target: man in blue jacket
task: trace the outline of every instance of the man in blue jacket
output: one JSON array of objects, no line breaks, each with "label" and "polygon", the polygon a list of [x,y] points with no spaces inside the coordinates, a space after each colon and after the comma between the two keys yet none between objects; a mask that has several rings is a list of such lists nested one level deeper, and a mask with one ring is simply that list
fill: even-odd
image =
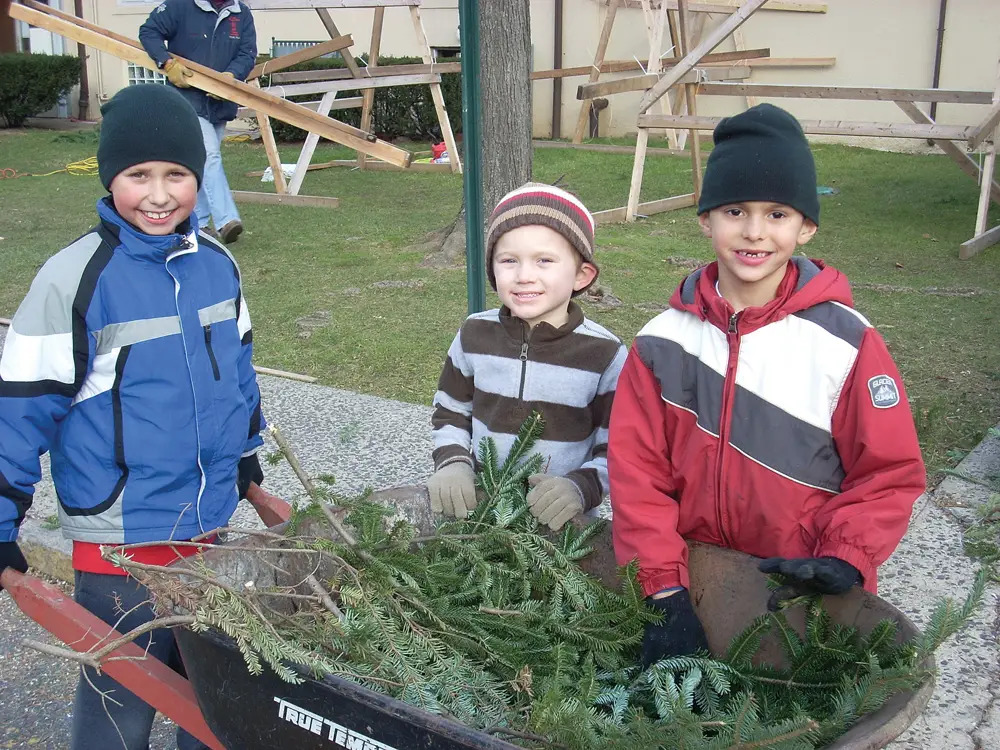
[{"label": "man in blue jacket", "polygon": [[145,50],[167,77],[170,83],[179,88],[198,114],[206,153],[203,181],[195,209],[200,229],[207,230],[210,217],[220,240],[226,243],[234,242],[243,231],[243,227],[222,166],[221,147],[226,123],[236,117],[237,103],[215,97],[190,86],[191,71],[172,55],[177,55],[243,81],[254,66],[257,51],[255,26],[250,8],[237,0],[164,0],[149,16],[140,28],[138,37]]}]

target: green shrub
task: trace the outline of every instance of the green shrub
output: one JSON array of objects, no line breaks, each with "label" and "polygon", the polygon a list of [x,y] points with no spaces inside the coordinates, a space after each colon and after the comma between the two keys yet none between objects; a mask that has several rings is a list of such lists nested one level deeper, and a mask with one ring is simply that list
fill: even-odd
[{"label": "green shrub", "polygon": [[[379,88],[375,90],[371,128],[380,139],[391,140],[402,137],[425,141],[441,141],[442,137],[428,84]],[[442,90],[451,126],[456,133],[461,131],[462,118],[461,77],[459,73],[442,74]],[[277,141],[302,141],[307,133],[296,127],[272,118],[270,123]],[[342,58],[319,58],[295,65],[280,72],[341,68],[345,67]],[[355,127],[360,127],[361,107],[351,109],[335,110],[330,113],[331,117]],[[420,58],[409,57],[379,57],[379,66],[423,63]],[[293,102],[314,101],[322,98],[322,93],[286,97]],[[337,94],[339,99],[360,96],[363,92],[359,90],[346,90]],[[262,76],[261,86],[269,85],[269,76]],[[269,56],[258,56],[258,63],[268,60]],[[366,64],[364,58],[357,58],[360,67]]]},{"label": "green shrub", "polygon": [[73,56],[13,53],[0,55],[0,119],[9,127],[20,127],[27,118],[50,109],[79,82],[81,67],[80,58]]}]

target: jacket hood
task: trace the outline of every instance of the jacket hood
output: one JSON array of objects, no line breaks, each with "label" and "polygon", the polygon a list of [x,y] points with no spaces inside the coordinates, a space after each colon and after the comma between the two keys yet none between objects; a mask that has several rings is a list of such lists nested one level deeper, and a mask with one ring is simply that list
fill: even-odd
[{"label": "jacket hood", "polygon": [[[824,302],[836,302],[853,307],[853,301],[848,279],[843,273],[819,260],[798,256],[790,259],[775,299],[763,306],[747,308],[740,313],[740,329],[747,332]],[[715,290],[718,279],[718,262],[713,262],[688,275],[680,284],[671,297],[670,307],[689,312],[725,330],[735,309]]]}]

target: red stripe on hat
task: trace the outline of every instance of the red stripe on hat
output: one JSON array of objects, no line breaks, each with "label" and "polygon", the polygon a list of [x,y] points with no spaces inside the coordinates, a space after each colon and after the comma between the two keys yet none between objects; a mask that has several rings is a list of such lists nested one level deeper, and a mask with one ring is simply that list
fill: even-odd
[{"label": "red stripe on hat", "polygon": [[564,204],[573,210],[581,217],[593,233],[594,227],[593,219],[575,203],[556,192],[539,189],[535,189],[529,192],[522,192],[504,199],[498,205],[494,211],[497,211],[502,206],[509,202],[532,196],[544,196],[553,198]]}]

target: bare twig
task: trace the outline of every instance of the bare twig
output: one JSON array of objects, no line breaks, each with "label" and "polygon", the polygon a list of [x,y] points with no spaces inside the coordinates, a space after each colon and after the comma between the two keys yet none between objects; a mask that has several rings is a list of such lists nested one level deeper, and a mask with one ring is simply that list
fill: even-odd
[{"label": "bare twig", "polygon": [[506,610],[480,606],[477,611],[489,614],[501,616],[523,616],[524,612],[513,610]]},{"label": "bare twig", "polygon": [[343,622],[345,618],[343,613],[338,607],[324,587],[319,582],[313,574],[310,574],[304,579],[310,588],[316,595],[327,609],[337,617],[339,621]]},{"label": "bare twig", "polygon": [[485,733],[490,734],[508,736],[541,743],[549,747],[556,748],[569,748],[565,744],[554,742],[543,736],[515,730],[505,727],[494,726],[486,729]]},{"label": "bare twig", "polygon": [[22,640],[22,645],[46,654],[72,660],[94,669],[100,671],[102,661],[114,651],[131,642],[140,636],[155,629],[174,627],[193,624],[198,621],[194,616],[177,616],[155,618],[106,643],[103,647],[96,650],[81,652],[29,639]]},{"label": "bare twig", "polygon": [[296,456],[280,431],[276,426],[272,425],[268,428],[279,449],[286,459],[311,499],[321,510],[330,524],[348,545],[354,547],[357,543],[353,536],[336,517],[329,505],[320,497],[315,485],[302,468]]}]

